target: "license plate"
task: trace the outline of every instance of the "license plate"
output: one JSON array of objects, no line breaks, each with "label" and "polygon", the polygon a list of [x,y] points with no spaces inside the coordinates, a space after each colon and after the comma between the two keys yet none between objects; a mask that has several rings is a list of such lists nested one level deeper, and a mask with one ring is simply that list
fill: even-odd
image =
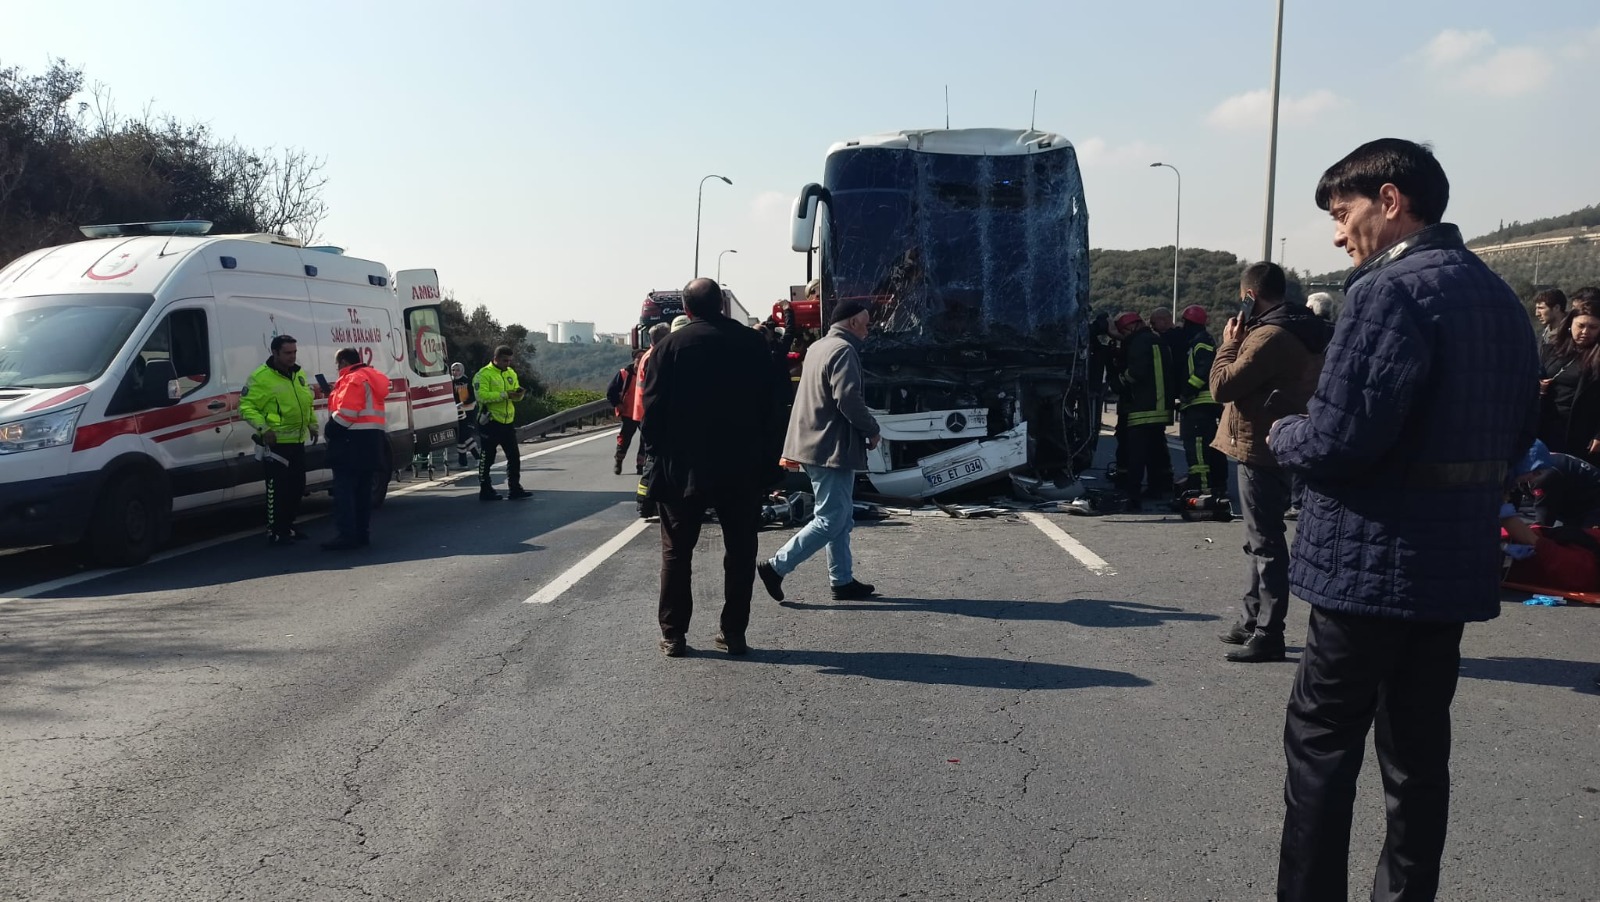
[{"label": "license plate", "polygon": [[947,467],[942,467],[938,469],[924,469],[923,474],[929,486],[935,488],[967,477],[985,470],[985,461],[980,457],[957,462]]},{"label": "license plate", "polygon": [[454,427],[435,431],[428,434],[427,445],[431,448],[435,448],[456,443],[456,431]]}]

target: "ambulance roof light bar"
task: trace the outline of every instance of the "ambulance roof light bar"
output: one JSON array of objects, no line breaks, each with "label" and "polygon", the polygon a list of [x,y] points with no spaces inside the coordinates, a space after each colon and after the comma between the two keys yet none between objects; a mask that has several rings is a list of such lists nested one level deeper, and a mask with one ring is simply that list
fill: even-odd
[{"label": "ambulance roof light bar", "polygon": [[213,226],[213,222],[202,220],[171,221],[107,224],[81,226],[80,231],[85,237],[92,238],[143,236],[202,236],[208,234]]}]

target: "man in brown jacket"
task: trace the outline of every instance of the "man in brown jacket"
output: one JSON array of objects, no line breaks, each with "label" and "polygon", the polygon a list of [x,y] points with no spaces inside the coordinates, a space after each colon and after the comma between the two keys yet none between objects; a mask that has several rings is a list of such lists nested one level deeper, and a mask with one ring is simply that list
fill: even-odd
[{"label": "man in brown jacket", "polygon": [[1214,447],[1239,463],[1239,493],[1246,534],[1247,582],[1238,623],[1220,636],[1223,642],[1243,646],[1225,656],[1231,661],[1253,663],[1285,660],[1283,632],[1289,597],[1289,556],[1285,518],[1291,496],[1291,478],[1278,464],[1265,440],[1275,419],[1304,412],[1316,386],[1333,327],[1300,304],[1285,304],[1286,280],[1283,270],[1271,262],[1260,262],[1247,267],[1241,279],[1241,315],[1228,321],[1210,373],[1211,396],[1225,406]]}]

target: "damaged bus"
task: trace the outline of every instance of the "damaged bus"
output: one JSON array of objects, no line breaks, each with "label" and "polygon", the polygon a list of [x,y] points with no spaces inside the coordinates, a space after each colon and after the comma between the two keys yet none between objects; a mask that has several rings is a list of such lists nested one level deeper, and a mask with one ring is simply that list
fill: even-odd
[{"label": "damaged bus", "polygon": [[873,306],[872,328],[861,353],[869,402],[881,424],[884,439],[870,455],[868,480],[884,496],[919,499],[1006,479],[1024,497],[1068,498],[1078,493],[1077,474],[1091,465],[1099,424],[1089,385],[1089,251],[1083,186],[1074,147],[1061,136],[1032,130],[971,129],[901,131],[834,144],[826,155],[823,183],[806,185],[794,205],[792,249],[807,254],[808,282],[818,255],[823,323],[837,303],[860,299]]}]

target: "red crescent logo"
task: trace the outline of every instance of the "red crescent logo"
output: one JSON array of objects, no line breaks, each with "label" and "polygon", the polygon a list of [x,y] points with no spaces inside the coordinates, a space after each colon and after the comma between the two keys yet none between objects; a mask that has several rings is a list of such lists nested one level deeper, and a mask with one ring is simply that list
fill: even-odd
[{"label": "red crescent logo", "polygon": [[[139,264],[135,263],[127,269],[104,275],[97,275],[94,270],[106,261],[104,257],[83,274],[91,280],[102,281],[114,280],[129,275],[135,271]],[[126,259],[130,256],[125,253],[111,265]]]}]

